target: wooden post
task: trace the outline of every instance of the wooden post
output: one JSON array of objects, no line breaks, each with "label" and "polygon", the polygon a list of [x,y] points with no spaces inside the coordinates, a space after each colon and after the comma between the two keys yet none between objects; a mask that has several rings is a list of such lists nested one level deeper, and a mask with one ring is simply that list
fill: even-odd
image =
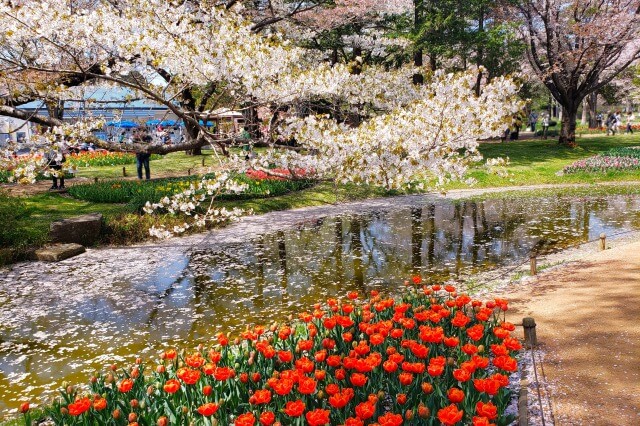
[{"label": "wooden post", "polygon": [[523,318],[522,325],[523,323],[524,332],[525,346],[529,347],[533,347],[537,346],[536,325],[534,318],[530,317],[525,317],[527,318]]},{"label": "wooden post", "polygon": [[126,174],[126,167],[123,167],[122,169],[122,173],[124,177],[128,176]]},{"label": "wooden post", "polygon": [[536,254],[531,254],[530,257],[530,272],[531,276],[533,276],[537,275],[537,259]]},{"label": "wooden post", "polygon": [[205,165],[205,159],[203,156],[202,161],[202,163],[201,161],[203,168]]},{"label": "wooden post", "polygon": [[189,168],[188,171],[188,175],[191,175],[191,168]]},{"label": "wooden post", "polygon": [[600,248],[601,250],[605,250],[606,248],[606,235],[605,233],[601,233],[600,236]]},{"label": "wooden post", "polygon": [[528,381],[526,380],[522,380],[518,402],[518,426],[528,426],[528,403],[527,399],[528,389],[527,391]]}]

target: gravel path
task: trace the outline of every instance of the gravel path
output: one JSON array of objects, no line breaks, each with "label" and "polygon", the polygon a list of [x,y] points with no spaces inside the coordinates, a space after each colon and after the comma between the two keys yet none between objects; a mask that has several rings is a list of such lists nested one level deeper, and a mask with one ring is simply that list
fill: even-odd
[{"label": "gravel path", "polygon": [[[609,249],[603,252],[596,251],[596,243],[556,255],[556,261],[567,261],[562,265],[551,268],[538,275],[492,293],[498,297],[503,296],[511,300],[507,319],[518,324],[523,317],[531,316],[536,320],[539,349],[536,360],[541,362],[537,369],[541,380],[546,424],[571,425],[640,425],[640,326],[638,319],[640,312],[640,243],[637,236],[609,242]],[[541,424],[536,389],[533,385],[530,389],[530,413],[534,424]]]}]

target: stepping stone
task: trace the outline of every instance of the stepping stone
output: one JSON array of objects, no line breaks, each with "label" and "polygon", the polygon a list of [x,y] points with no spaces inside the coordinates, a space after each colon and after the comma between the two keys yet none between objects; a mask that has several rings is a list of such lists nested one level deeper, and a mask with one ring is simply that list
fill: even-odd
[{"label": "stepping stone", "polygon": [[51,243],[73,243],[85,246],[90,246],[97,243],[100,235],[102,224],[102,214],[97,213],[93,214],[89,214],[51,222],[49,235]]},{"label": "stepping stone", "polygon": [[85,247],[79,244],[69,243],[71,244],[58,244],[44,247],[35,251],[36,260],[54,262],[59,261],[78,255],[86,251]]}]

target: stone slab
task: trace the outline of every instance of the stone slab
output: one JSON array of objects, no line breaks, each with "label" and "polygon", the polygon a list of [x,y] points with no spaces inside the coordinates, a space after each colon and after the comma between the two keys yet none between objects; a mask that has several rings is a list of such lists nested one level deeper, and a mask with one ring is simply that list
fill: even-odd
[{"label": "stone slab", "polygon": [[72,244],[59,244],[45,247],[35,251],[36,259],[42,261],[57,262],[80,254],[86,251],[85,247],[79,244],[70,243]]},{"label": "stone slab", "polygon": [[73,243],[85,246],[91,246],[96,244],[99,239],[102,226],[102,214],[96,213],[55,221],[51,223],[49,236],[52,243]]}]

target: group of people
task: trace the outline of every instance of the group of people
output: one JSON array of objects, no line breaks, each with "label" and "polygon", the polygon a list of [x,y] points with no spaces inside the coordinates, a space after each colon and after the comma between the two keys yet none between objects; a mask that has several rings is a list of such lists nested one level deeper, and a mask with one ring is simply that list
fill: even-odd
[{"label": "group of people", "polygon": [[121,144],[127,144],[135,143],[136,134],[142,131],[149,134],[152,139],[155,143],[164,144],[170,144],[182,142],[184,138],[182,131],[178,126],[172,128],[168,128],[158,125],[155,129],[148,127],[135,127],[132,131],[126,130],[122,130],[119,134],[110,136],[109,139],[112,141],[116,141]]},{"label": "group of people", "polygon": [[[505,129],[504,133],[501,139],[503,141],[508,140],[518,140],[519,138],[520,131],[523,125],[523,116],[517,113],[513,118],[511,126]],[[546,113],[539,114],[532,110],[528,117],[528,126],[533,133],[535,134],[537,128],[538,120],[541,119],[543,135],[546,139],[546,134],[549,127],[549,115]]]},{"label": "group of people", "polygon": [[[620,130],[623,125],[623,120],[620,111],[610,112],[607,116],[606,121],[604,121],[604,127],[606,127],[606,135],[615,135],[616,133],[620,133]],[[634,117],[632,112],[627,112],[626,119],[625,134],[633,134],[633,130],[632,125]],[[600,117],[599,122],[599,127],[603,127],[602,124],[602,116],[603,115],[599,114]]]}]

